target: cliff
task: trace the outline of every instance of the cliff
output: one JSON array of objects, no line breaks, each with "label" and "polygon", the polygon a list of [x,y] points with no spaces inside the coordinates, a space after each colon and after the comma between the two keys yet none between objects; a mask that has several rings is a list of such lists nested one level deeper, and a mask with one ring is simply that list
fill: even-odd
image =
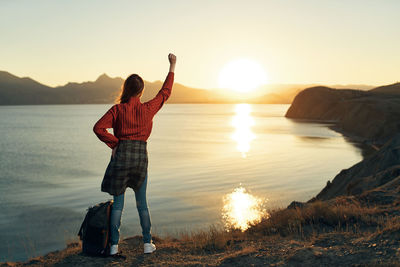
[{"label": "cliff", "polygon": [[328,182],[326,186],[312,201],[316,200],[326,200],[335,198],[339,196],[356,196],[365,202],[377,204],[387,204],[393,202],[399,197],[400,187],[400,134],[397,134],[380,149],[360,162],[348,169],[343,170],[334,178],[332,182]]},{"label": "cliff", "polygon": [[350,90],[337,90],[325,87],[316,87],[305,89],[296,96],[291,106],[286,113],[286,117],[290,118],[333,122],[335,129],[359,141],[380,146],[379,150],[364,158],[361,162],[349,168],[341,171],[332,181],[328,181],[326,187],[314,198],[310,202],[318,200],[330,200],[342,196],[354,196],[360,201],[377,204],[389,204],[399,198],[400,184],[400,83],[379,87],[368,91]]},{"label": "cliff", "polygon": [[400,87],[398,83],[390,86],[380,87],[369,91],[351,90],[340,90],[323,87],[314,87],[303,90],[295,97],[293,102],[285,116],[288,118],[313,120],[334,122],[338,130],[357,139],[381,145],[390,140],[396,133],[400,132]]}]

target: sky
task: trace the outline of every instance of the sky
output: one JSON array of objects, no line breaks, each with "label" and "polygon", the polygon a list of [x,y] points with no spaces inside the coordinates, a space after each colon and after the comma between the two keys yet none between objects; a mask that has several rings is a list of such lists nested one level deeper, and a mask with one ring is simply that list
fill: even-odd
[{"label": "sky", "polygon": [[240,58],[250,59],[258,63],[265,70],[269,83],[302,84],[318,83],[325,84],[364,84],[377,85],[394,83],[400,80],[400,0],[292,0],[250,0],[246,1],[224,0],[150,0],[146,1],[92,0],[0,0],[0,69],[21,77],[28,76],[42,83],[52,86],[62,85],[70,81],[79,82],[94,80],[103,73],[124,78],[135,72],[148,81],[163,80],[168,72],[167,54],[171,52],[177,55],[175,81],[192,87],[208,89],[218,87],[218,78],[221,71],[228,62]]}]

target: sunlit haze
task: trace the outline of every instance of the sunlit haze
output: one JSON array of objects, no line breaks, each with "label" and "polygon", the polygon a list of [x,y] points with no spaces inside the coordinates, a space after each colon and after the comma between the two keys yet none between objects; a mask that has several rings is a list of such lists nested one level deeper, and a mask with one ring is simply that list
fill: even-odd
[{"label": "sunlit haze", "polygon": [[248,59],[236,59],[226,64],[221,71],[219,77],[219,87],[245,93],[254,90],[260,86],[267,83],[266,73],[264,69],[256,62],[252,60]]},{"label": "sunlit haze", "polygon": [[130,73],[139,73],[147,81],[164,80],[168,66],[166,55],[170,52],[177,54],[176,82],[199,88],[219,88],[220,73],[227,63],[239,58],[247,58],[255,61],[265,70],[269,83],[371,84],[376,85],[397,82],[400,65],[400,41],[398,13],[400,9],[400,1],[392,0],[381,1],[371,0],[325,1],[316,0],[292,1],[269,1],[265,0],[239,1],[224,0],[184,1],[175,0],[165,1],[80,1],[76,0],[62,1],[43,0],[29,1],[15,1],[5,0],[0,2],[0,33],[3,40],[0,44],[0,68],[21,77],[28,76],[47,85],[62,85],[68,82],[78,82],[94,80],[104,72],[110,76],[126,78]]}]

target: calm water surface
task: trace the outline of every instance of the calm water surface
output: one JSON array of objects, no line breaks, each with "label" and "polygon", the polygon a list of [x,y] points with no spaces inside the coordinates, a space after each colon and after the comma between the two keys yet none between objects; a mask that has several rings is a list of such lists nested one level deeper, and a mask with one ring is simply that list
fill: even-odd
[{"label": "calm water surface", "polygon": [[[152,135],[148,141],[149,167],[148,201],[152,218],[153,234],[177,234],[182,231],[203,228],[211,224],[221,224],[221,212],[224,196],[241,186],[253,195],[264,200],[266,208],[283,207],[289,204],[292,200],[305,201],[314,196],[342,169],[346,168],[361,160],[361,151],[337,133],[327,128],[325,124],[296,122],[283,117],[289,105],[167,104],[155,118]],[[66,242],[74,240],[88,206],[111,198],[108,194],[100,192],[100,185],[112,151],[95,136],[92,130],[93,125],[112,105],[50,105],[46,106],[0,106],[0,209],[0,261],[25,260],[30,257],[65,247]],[[128,188],[121,229],[121,237],[141,234],[137,212],[134,205],[134,192]]]}]

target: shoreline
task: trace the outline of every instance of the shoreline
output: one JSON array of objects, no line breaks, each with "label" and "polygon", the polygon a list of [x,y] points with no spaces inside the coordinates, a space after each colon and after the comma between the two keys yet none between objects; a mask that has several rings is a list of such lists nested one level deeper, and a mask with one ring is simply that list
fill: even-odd
[{"label": "shoreline", "polygon": [[371,155],[375,152],[380,150],[381,147],[371,141],[371,142],[368,141],[361,137],[345,131],[343,129],[336,125],[332,125],[327,127],[330,128],[330,129],[341,134],[347,140],[358,147],[361,150],[362,160]]},{"label": "shoreline", "polygon": [[[367,156],[380,149],[379,144],[375,143],[360,136],[354,134],[348,131],[346,131],[338,125],[338,121],[332,120],[328,120],[308,119],[290,118],[286,118],[295,122],[305,122],[314,123],[327,124],[326,127],[342,135],[345,140],[357,146],[361,150],[362,160],[364,160]],[[384,144],[380,144],[381,147]]]}]

